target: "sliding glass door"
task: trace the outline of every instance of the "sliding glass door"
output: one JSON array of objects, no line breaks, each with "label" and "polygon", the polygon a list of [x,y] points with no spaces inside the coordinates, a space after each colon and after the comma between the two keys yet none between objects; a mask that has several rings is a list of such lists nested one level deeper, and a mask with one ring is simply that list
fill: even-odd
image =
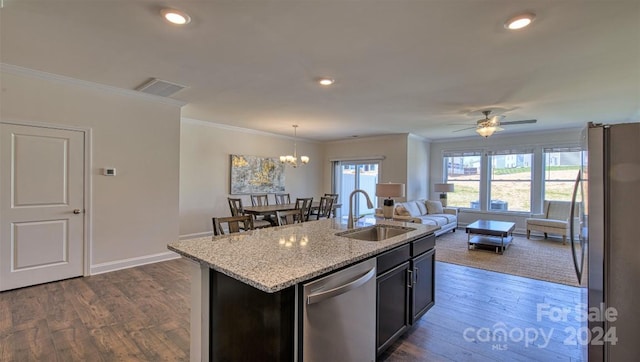
[{"label": "sliding glass door", "polygon": [[[348,218],[349,198],[351,192],[357,189],[362,189],[369,195],[376,208],[377,206],[377,199],[375,196],[375,187],[378,182],[380,161],[375,160],[373,161],[334,161],[333,174],[334,172],[334,183],[333,188],[334,192],[339,194],[339,201],[342,205],[341,213],[343,218]],[[354,217],[374,213],[375,209],[368,209],[365,197],[360,192],[354,199]]]}]

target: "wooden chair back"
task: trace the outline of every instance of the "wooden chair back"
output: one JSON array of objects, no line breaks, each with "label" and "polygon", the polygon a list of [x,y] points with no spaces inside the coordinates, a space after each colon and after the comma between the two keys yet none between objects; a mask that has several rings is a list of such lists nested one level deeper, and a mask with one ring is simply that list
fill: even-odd
[{"label": "wooden chair back", "polygon": [[239,198],[232,198],[228,197],[228,202],[232,216],[240,216],[244,215],[243,205],[242,204],[242,200]]},{"label": "wooden chair back", "polygon": [[276,204],[287,204],[291,203],[290,194],[286,193],[282,193],[280,194],[276,194],[274,195],[275,197]]},{"label": "wooden chair back", "polygon": [[311,198],[296,198],[295,207],[295,209],[301,209],[305,219],[305,221],[308,221],[311,213],[311,208],[313,200],[312,196]]},{"label": "wooden chair back", "polygon": [[324,197],[324,196],[320,198],[319,206],[315,214],[316,215],[316,219],[318,220],[322,218],[330,218],[332,214],[333,208],[334,198],[332,197]]},{"label": "wooden chair back", "polygon": [[[333,202],[334,204],[338,203],[339,195],[338,193],[325,193],[324,196],[327,197],[331,197],[333,198]],[[335,209],[332,209],[332,217],[335,217]]]},{"label": "wooden chair back", "polygon": [[266,194],[257,194],[255,195],[251,195],[251,198],[252,206],[264,206],[269,205],[268,199],[268,195]]},{"label": "wooden chair back", "polygon": [[240,215],[242,216],[220,217],[216,217],[212,218],[213,226],[213,231],[214,235],[225,235],[225,232],[223,226],[225,223],[227,225],[227,229],[229,233],[236,233],[241,231],[245,231],[254,229],[253,218],[249,215]]},{"label": "wooden chair back", "polygon": [[301,223],[305,221],[305,217],[302,209],[293,209],[295,210],[277,211],[276,216],[278,226],[287,225],[297,223]]}]

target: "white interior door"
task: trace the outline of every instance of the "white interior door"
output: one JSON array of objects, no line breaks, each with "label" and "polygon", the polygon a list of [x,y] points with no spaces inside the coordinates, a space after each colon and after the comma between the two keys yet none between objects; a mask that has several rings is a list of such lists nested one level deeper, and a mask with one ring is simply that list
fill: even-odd
[{"label": "white interior door", "polygon": [[0,128],[0,291],[84,275],[84,132],[1,123]]}]

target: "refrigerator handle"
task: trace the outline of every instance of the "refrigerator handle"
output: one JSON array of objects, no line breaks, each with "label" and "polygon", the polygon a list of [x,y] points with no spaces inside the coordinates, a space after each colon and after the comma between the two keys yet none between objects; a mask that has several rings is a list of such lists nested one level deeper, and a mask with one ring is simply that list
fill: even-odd
[{"label": "refrigerator handle", "polygon": [[574,186],[571,208],[570,217],[568,221],[569,223],[569,233],[571,249],[574,266],[579,285],[581,283],[582,269],[578,262],[575,248],[574,229],[574,222],[576,202],[578,188],[581,181],[581,170],[578,170],[578,172]]}]

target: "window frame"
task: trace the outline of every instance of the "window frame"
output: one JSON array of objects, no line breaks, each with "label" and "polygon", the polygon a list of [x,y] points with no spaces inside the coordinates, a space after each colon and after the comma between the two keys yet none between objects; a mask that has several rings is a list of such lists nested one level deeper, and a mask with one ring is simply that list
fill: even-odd
[{"label": "window frame", "polygon": [[453,164],[455,158],[470,157],[479,157],[478,175],[478,180],[457,180],[454,182],[471,183],[477,184],[478,191],[477,198],[479,203],[478,208],[471,207],[471,201],[469,206],[465,207],[466,206],[453,205],[450,201],[446,202],[448,207],[454,207],[462,209],[481,210],[482,200],[482,194],[483,164],[484,152],[481,150],[467,150],[463,151],[447,151],[443,152],[442,162],[443,172],[443,178],[445,183],[452,183],[449,178],[449,159],[452,159]]},{"label": "window frame", "polygon": [[[503,149],[488,151],[486,160],[488,172],[487,175],[487,194],[486,198],[487,204],[486,211],[493,212],[530,213],[532,211],[534,202],[533,201],[534,197],[533,194],[535,179],[534,173],[535,157],[535,153],[533,148],[511,148],[507,149]],[[528,200],[524,203],[529,205],[529,208],[524,210],[509,210],[508,205],[506,210],[492,208],[495,201],[496,205],[499,201],[508,203],[510,200],[493,200],[493,196],[492,193],[494,184],[507,183],[505,182],[525,183],[529,184]],[[510,155],[523,156],[523,160],[528,156],[529,179],[502,180],[494,178],[494,160],[497,160],[497,157],[506,156],[510,156]],[[504,168],[508,168],[505,163]],[[510,203],[514,206],[514,201]],[[515,162],[516,168],[518,162]]]},{"label": "window frame", "polygon": [[[577,145],[572,146],[551,146],[542,148],[542,164],[541,187],[541,196],[542,200],[547,200],[547,189],[548,183],[566,183],[568,187],[572,189],[575,182],[575,175],[566,179],[548,179],[547,177],[549,170],[547,169],[549,165],[547,163],[548,159],[547,155],[553,153],[572,153],[579,152],[579,160],[576,166],[579,171],[583,163],[584,165],[586,155],[584,149]],[[570,193],[567,200],[561,199],[555,199],[553,200],[571,201],[571,195]]]}]

